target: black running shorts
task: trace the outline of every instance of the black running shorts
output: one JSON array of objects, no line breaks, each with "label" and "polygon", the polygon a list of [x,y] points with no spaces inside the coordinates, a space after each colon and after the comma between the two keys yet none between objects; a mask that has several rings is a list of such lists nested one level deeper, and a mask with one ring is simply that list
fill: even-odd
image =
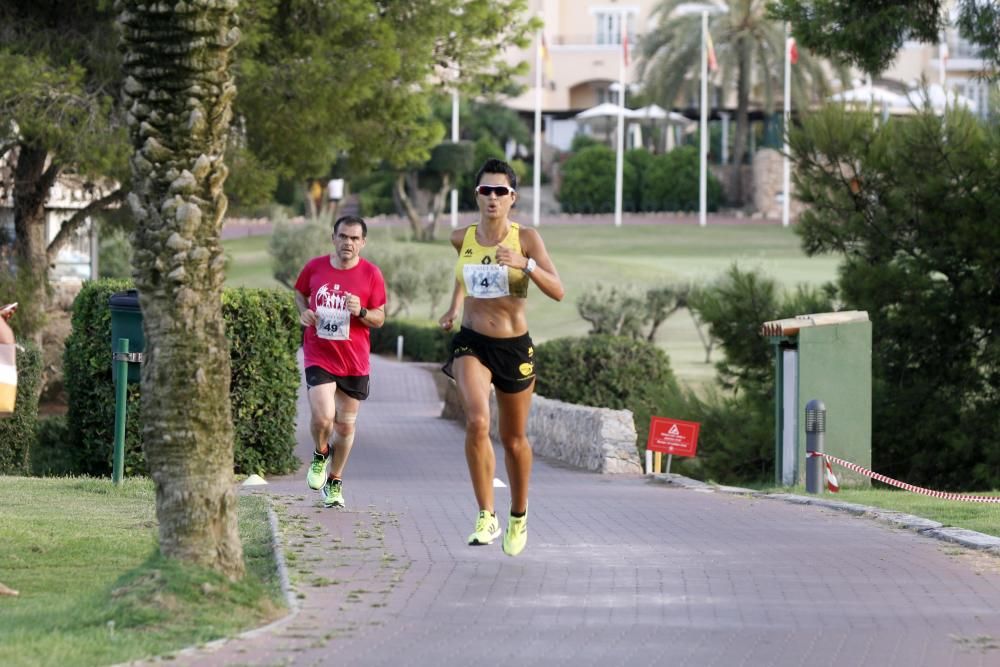
[{"label": "black running shorts", "polygon": [[469,355],[476,357],[492,374],[492,382],[498,391],[506,393],[516,393],[530,388],[535,377],[533,353],[533,345],[529,334],[510,338],[492,338],[463,327],[452,339],[450,357],[442,369],[445,374],[453,378],[452,365],[456,358]]},{"label": "black running shorts", "polygon": [[361,401],[368,398],[370,387],[370,376],[335,376],[319,366],[310,366],[305,369],[305,376],[307,387],[312,388],[319,385],[331,383],[336,383],[338,390],[355,399]]}]

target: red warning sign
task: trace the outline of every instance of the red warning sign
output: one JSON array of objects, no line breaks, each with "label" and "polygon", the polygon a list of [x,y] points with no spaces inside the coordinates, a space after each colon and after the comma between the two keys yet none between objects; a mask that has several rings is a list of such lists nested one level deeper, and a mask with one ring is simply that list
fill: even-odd
[{"label": "red warning sign", "polygon": [[701,423],[668,418],[652,416],[646,450],[680,456],[690,457],[696,454],[698,436]]}]

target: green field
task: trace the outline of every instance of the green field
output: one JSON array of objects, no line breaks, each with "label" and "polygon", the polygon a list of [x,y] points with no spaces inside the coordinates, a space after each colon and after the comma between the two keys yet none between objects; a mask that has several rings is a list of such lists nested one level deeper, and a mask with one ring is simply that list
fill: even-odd
[{"label": "green field", "polygon": [[[576,299],[585,289],[598,283],[651,285],[666,282],[711,282],[735,262],[743,269],[759,269],[790,289],[800,283],[818,285],[836,279],[837,256],[805,257],[797,235],[791,229],[774,225],[754,224],[700,227],[684,224],[602,226],[587,224],[558,224],[539,229],[566,287],[566,299],[558,304],[535,292],[527,302],[532,337],[537,342],[563,336],[585,334],[589,326],[576,312]],[[669,355],[678,378],[692,385],[702,385],[714,375],[713,365],[705,363],[705,352],[688,312],[682,310],[661,326],[656,339]],[[278,285],[271,276],[270,259],[267,249],[269,237],[251,237],[224,241],[226,251],[231,257],[227,283],[232,286],[268,287]],[[454,251],[446,240],[449,228],[439,228],[439,240],[433,243],[407,243],[408,230],[400,227],[379,228],[375,222],[370,229],[369,245],[389,242],[406,243],[415,263],[454,258]],[[414,303],[406,316],[436,320],[443,310],[441,303],[433,314],[428,301]],[[718,360],[721,351],[713,351],[712,362]],[[317,249],[317,255],[330,249]]]}]

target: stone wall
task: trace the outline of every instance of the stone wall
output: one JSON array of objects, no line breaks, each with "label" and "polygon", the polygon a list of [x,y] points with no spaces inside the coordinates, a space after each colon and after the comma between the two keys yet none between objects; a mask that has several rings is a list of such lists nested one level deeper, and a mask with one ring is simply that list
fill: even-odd
[{"label": "stone wall", "polygon": [[[753,201],[754,209],[765,218],[776,219],[781,219],[783,205],[780,196],[783,190],[783,157],[779,151],[766,148],[758,150],[754,155],[753,162]],[[792,193],[789,210],[789,217],[793,222],[797,219],[805,206],[794,197],[794,182],[789,182]]]},{"label": "stone wall", "polygon": [[[637,437],[631,412],[627,410],[616,410],[575,405],[537,395],[533,397],[528,426],[528,438],[535,454],[598,473],[642,473],[642,467],[636,448]],[[454,382],[449,382],[444,392],[444,405],[442,417],[464,421],[464,416]],[[497,425],[497,405],[494,394],[491,398],[491,436],[495,443],[500,441]]]}]

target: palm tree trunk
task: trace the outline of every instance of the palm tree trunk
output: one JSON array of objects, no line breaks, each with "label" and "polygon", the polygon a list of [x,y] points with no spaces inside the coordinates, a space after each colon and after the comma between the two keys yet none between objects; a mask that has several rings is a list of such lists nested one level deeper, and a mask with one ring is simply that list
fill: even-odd
[{"label": "palm tree trunk", "polygon": [[123,95],[134,150],[131,161],[135,189],[128,199],[137,224],[134,260],[146,343],[142,382],[143,447],[155,485],[161,552],[168,557],[216,570],[234,579],[243,576],[242,548],[237,529],[237,500],[233,480],[233,434],[229,399],[230,363],[221,305],[225,260],[220,243],[220,230],[227,203],[222,187],[227,171],[222,159],[235,89],[229,69],[230,53],[239,37],[234,14],[236,1],[192,0],[173,6],[140,0],[124,0],[120,17],[126,50]]}]

